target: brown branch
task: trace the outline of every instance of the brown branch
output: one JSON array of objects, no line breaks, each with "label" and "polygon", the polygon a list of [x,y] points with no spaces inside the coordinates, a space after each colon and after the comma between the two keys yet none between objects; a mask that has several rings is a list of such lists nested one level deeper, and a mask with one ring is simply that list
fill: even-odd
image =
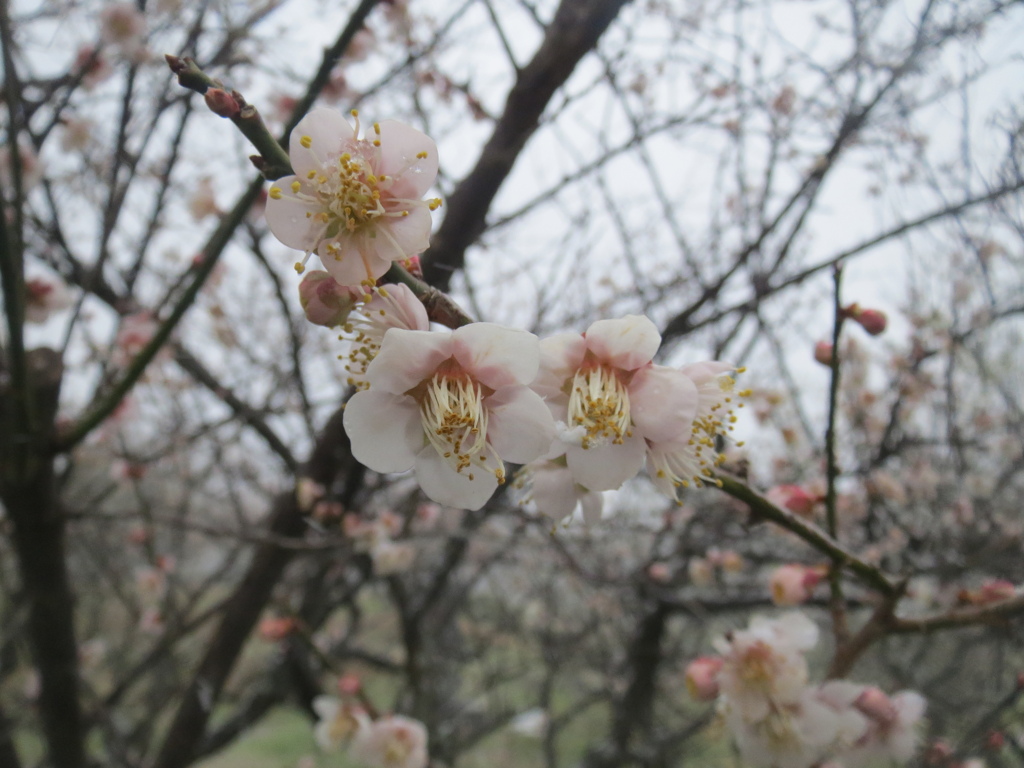
[{"label": "brown branch", "polygon": [[541,116],[557,89],[565,83],[580,61],[595,45],[628,0],[562,0],[541,44],[533,58],[519,73],[507,99],[504,111],[473,169],[446,200],[448,212],[422,261],[426,281],[444,291],[448,289],[453,272],[463,269],[466,251],[486,230],[486,217],[494,198],[529,139],[538,128]]}]

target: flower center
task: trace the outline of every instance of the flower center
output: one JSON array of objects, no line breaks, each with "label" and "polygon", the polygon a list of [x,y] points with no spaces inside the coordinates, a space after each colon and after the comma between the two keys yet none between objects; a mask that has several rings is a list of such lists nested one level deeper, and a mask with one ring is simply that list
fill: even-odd
[{"label": "flower center", "polygon": [[759,641],[749,648],[742,658],[739,673],[742,680],[752,688],[763,690],[770,689],[776,673],[776,665],[772,649],[764,643]]},{"label": "flower center", "polygon": [[354,155],[351,151],[341,154],[334,163],[326,165],[320,172],[313,172],[310,180],[324,206],[327,226],[326,237],[334,237],[342,230],[353,233],[371,223],[384,214],[385,210],[380,200],[381,194],[380,185],[387,181],[387,177],[377,177],[372,172],[371,165],[367,158],[357,149]]},{"label": "flower center", "polygon": [[584,427],[586,433],[580,444],[585,450],[593,445],[602,445],[610,441],[615,444],[621,444],[624,438],[630,436],[630,405],[628,393],[624,384],[611,370],[601,365],[591,368],[577,370],[572,382],[568,410],[571,425]]},{"label": "flower center", "polygon": [[[485,450],[488,419],[487,411],[483,404],[484,394],[481,385],[465,377],[453,377],[437,372],[431,379],[420,402],[421,423],[430,442],[442,457],[458,472],[468,469],[472,462]],[[482,464],[486,459],[480,456],[477,461]]]}]

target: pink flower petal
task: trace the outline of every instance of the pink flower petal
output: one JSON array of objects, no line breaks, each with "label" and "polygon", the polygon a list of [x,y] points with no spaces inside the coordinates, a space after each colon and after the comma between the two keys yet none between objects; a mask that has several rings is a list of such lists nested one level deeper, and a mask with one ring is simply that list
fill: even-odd
[{"label": "pink flower petal", "polygon": [[555,436],[555,425],[548,408],[541,397],[526,387],[506,387],[484,402],[489,414],[487,437],[497,454],[505,460],[521,464],[530,462],[545,454],[549,449]]},{"label": "pink flower petal", "polygon": [[[292,132],[289,141],[289,153],[293,169],[298,177],[305,179],[308,172],[321,170],[325,162],[342,153],[344,142],[354,139],[354,129],[339,111],[319,107],[311,111],[301,119]],[[311,139],[309,149],[303,146],[302,139],[305,135]]]},{"label": "pink flower petal", "polygon": [[[394,177],[396,182],[387,190],[391,196],[399,198],[420,199],[433,184],[436,178],[439,166],[437,149],[434,141],[418,130],[406,124],[391,120],[384,120],[379,123],[380,129],[381,152],[378,173]],[[417,155],[426,152],[426,157],[418,159]]]},{"label": "pink flower petal", "polygon": [[380,350],[367,370],[367,377],[373,388],[399,395],[408,391],[424,380],[430,378],[440,364],[452,356],[452,335],[446,332],[412,331],[393,327],[386,332]]},{"label": "pink flower petal", "polygon": [[378,472],[399,472],[411,469],[425,441],[417,405],[411,397],[373,390],[359,392],[350,399],[345,408],[343,422],[351,443],[353,455],[359,462]]},{"label": "pink flower petal", "polygon": [[579,333],[562,333],[540,340],[541,364],[539,374],[530,386],[539,394],[550,401],[567,401],[569,394],[562,392],[562,387],[568,379],[572,378],[582,363],[587,349],[585,339]]},{"label": "pink flower petal", "polygon": [[578,446],[570,446],[566,451],[566,460],[576,482],[591,490],[598,491],[617,489],[627,480],[635,476],[643,466],[645,455],[645,444],[642,438],[636,435],[628,438],[621,444],[608,443],[584,449]]},{"label": "pink flower petal", "polygon": [[636,369],[652,360],[661,342],[661,336],[653,322],[644,316],[630,315],[619,319],[595,321],[585,333],[587,348],[600,360],[627,371]]},{"label": "pink flower petal", "polygon": [[689,438],[693,420],[696,415],[699,396],[696,386],[691,379],[680,371],[662,366],[651,365],[641,368],[634,376],[628,388],[630,400],[630,412],[633,423],[645,439],[661,442]]},{"label": "pink flower petal", "polygon": [[578,496],[572,475],[566,468],[549,465],[531,470],[532,498],[539,512],[557,521],[572,515],[578,503]]},{"label": "pink flower petal", "polygon": [[722,373],[734,370],[734,366],[727,363],[715,361],[707,361],[681,366],[680,371],[692,379],[697,386],[701,386]]},{"label": "pink flower petal", "polygon": [[[432,500],[442,505],[458,509],[478,510],[490,499],[497,487],[497,479],[494,473],[478,467],[458,473],[437,452],[433,446],[427,445],[416,457],[415,467],[417,480],[424,493]],[[491,457],[487,463],[496,468],[498,463]]]},{"label": "pink flower petal", "polygon": [[537,337],[525,331],[513,329],[490,323],[473,323],[454,331],[452,348],[454,356],[461,366],[482,384],[493,389],[518,385],[528,385],[537,375],[539,364],[539,343]]}]

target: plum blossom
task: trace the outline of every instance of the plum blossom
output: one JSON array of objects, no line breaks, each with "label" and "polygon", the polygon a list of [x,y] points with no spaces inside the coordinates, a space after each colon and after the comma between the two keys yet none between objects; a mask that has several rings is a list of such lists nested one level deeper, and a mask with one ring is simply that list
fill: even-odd
[{"label": "plum blossom", "polygon": [[716,640],[714,644],[724,660],[718,680],[723,694],[728,697],[730,708],[746,721],[755,722],[763,720],[778,706],[798,703],[808,680],[808,669],[803,654],[817,643],[818,627],[802,613],[786,613],[774,620],[759,616],[753,618],[748,629],[734,632]]},{"label": "plum blossom", "polygon": [[918,727],[926,707],[925,698],[913,691],[902,691],[890,697],[876,687],[865,687],[852,705],[866,717],[868,725],[864,734],[844,758],[844,763],[850,768],[874,764],[880,760],[908,761],[913,755],[918,745]]},{"label": "plum blossom", "polygon": [[295,175],[279,179],[270,188],[265,217],[273,234],[287,246],[318,255],[327,271],[344,285],[372,284],[397,260],[403,260],[428,248],[431,225],[430,211],[440,206],[440,199],[421,200],[434,181],[438,168],[437,148],[433,140],[410,126],[391,120],[373,124],[373,138],[359,138],[359,121],[353,129],[340,113],[329,109],[316,109],[301,120],[290,136],[290,156]]},{"label": "plum blossom", "polygon": [[417,331],[428,331],[430,323],[425,308],[409,288],[402,284],[387,284],[375,289],[371,299],[351,313],[343,326],[344,333],[351,343],[345,366],[348,376],[347,383],[358,388],[366,388],[368,384],[366,377],[368,367],[379,351],[385,335],[392,328]]},{"label": "plum blossom", "polygon": [[821,581],[825,574],[825,570],[818,567],[809,567],[797,564],[789,564],[778,567],[772,574],[770,578],[770,586],[772,601],[778,606],[791,606],[801,604],[809,599],[815,587]]},{"label": "plum blossom", "polygon": [[371,720],[361,708],[344,702],[334,696],[319,696],[312,701],[313,708],[319,719],[314,731],[315,738],[319,746],[326,751],[335,751],[351,741],[354,737],[370,728]]},{"label": "plum blossom", "polygon": [[722,658],[715,656],[698,657],[687,666],[685,677],[688,692],[694,700],[704,702],[716,700],[720,692],[718,676],[723,664]]},{"label": "plum blossom", "polygon": [[750,395],[749,391],[736,391],[732,372],[743,372],[726,363],[709,361],[684,366],[677,372],[691,382],[696,391],[695,414],[685,431],[662,430],[660,434],[648,436],[646,443],[649,472],[656,487],[670,498],[675,498],[679,488],[700,487],[712,477],[713,469],[721,465],[725,459],[716,446],[716,440],[731,431],[737,418],[734,409],[743,406],[735,400]]},{"label": "plum blossom", "polygon": [[100,15],[100,36],[104,42],[117,48],[125,57],[134,62],[139,63],[145,58],[146,52],[145,44],[146,26],[145,16],[131,2],[116,2],[106,4]]},{"label": "plum blossom", "polygon": [[140,353],[155,335],[159,325],[150,313],[144,311],[122,317],[121,324],[114,341],[114,350],[110,360],[116,367],[125,367]]},{"label": "plum blossom", "polygon": [[392,715],[374,721],[357,732],[350,749],[350,755],[370,768],[426,768],[429,760],[427,749],[427,732],[423,724],[418,721],[398,715]]},{"label": "plum blossom", "polygon": [[356,459],[377,472],[401,472],[415,467],[417,480],[428,497],[442,505],[473,510],[481,508],[505,479],[503,459],[518,463],[532,462],[548,450],[555,433],[552,417],[541,398],[527,387],[537,374],[540,354],[537,338],[532,334],[487,323],[474,323],[451,332],[416,331],[393,328],[384,336],[381,347],[365,373],[369,388],[354,395],[345,409],[344,422]]},{"label": "plum blossom", "polygon": [[682,372],[651,364],[662,339],[654,324],[647,317],[631,315],[620,319],[595,321],[583,334],[561,333],[541,341],[541,371],[532,387],[545,399],[559,424],[559,438],[564,445],[565,461],[574,481],[590,491],[614,490],[639,472],[644,463],[647,440],[669,440],[684,433],[689,438],[691,424],[697,410],[698,396],[695,384]]},{"label": "plum blossom", "polygon": [[409,570],[414,563],[416,556],[416,548],[408,543],[397,542],[385,537],[381,537],[375,540],[370,552],[374,573],[379,576],[388,576]]}]

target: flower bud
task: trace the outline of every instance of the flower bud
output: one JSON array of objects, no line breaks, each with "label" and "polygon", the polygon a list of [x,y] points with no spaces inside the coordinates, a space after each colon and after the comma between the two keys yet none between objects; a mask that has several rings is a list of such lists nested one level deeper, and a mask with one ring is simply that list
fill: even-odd
[{"label": "flower bud", "polygon": [[887,316],[882,311],[871,309],[861,309],[856,305],[852,306],[853,311],[849,313],[850,318],[859,324],[872,336],[876,336],[884,332],[887,326]]},{"label": "flower bud", "polygon": [[896,708],[888,696],[877,687],[869,686],[863,690],[854,703],[854,707],[870,719],[880,724],[885,725],[895,722],[898,715]]},{"label": "flower bud", "polygon": [[218,88],[210,88],[204,93],[204,98],[209,109],[214,113],[225,118],[233,118],[238,116],[240,112],[240,106],[233,95],[222,89]]},{"label": "flower bud", "polygon": [[821,364],[827,366],[831,366],[833,359],[833,345],[829,342],[821,341],[816,343],[814,350],[814,359]]},{"label": "flower bud", "polygon": [[778,606],[791,606],[800,604],[809,599],[815,586],[820,582],[823,577],[822,569],[809,567],[797,564],[782,565],[774,571],[771,577],[770,582],[772,601]]},{"label": "flower bud", "polygon": [[304,277],[299,287],[300,303],[309,322],[326,327],[334,327],[345,323],[350,313],[364,295],[361,288],[340,285],[330,274],[324,271],[310,271]]},{"label": "flower bud", "polygon": [[258,630],[260,637],[264,640],[272,642],[280,641],[290,635],[296,628],[297,624],[295,619],[290,617],[269,617],[262,620],[259,625]]},{"label": "flower bud", "polygon": [[691,662],[687,667],[685,678],[688,692],[694,700],[705,702],[712,701],[718,697],[719,693],[718,675],[723,663],[723,659],[716,656],[701,657]]}]

